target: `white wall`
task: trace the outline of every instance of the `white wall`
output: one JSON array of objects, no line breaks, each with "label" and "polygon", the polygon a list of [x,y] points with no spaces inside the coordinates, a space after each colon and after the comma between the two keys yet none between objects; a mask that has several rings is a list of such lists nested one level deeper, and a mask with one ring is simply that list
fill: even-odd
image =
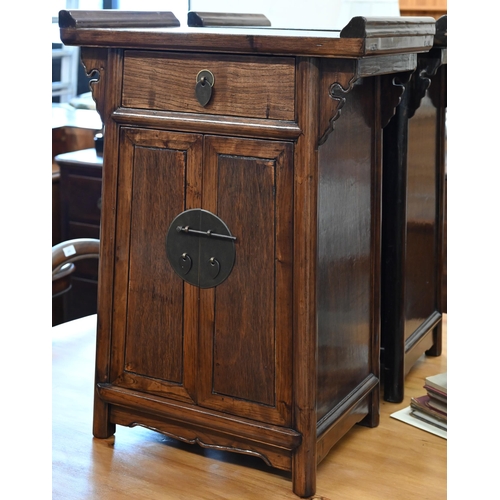
[{"label": "white wall", "polygon": [[248,2],[236,2],[232,0],[191,0],[190,9],[194,11],[221,12],[260,13],[266,15],[271,22],[272,27],[280,28],[315,29],[342,29],[353,16],[384,16],[388,17],[399,16],[399,5],[398,0],[311,0],[303,1],[297,0],[293,2],[289,0],[252,0]]}]

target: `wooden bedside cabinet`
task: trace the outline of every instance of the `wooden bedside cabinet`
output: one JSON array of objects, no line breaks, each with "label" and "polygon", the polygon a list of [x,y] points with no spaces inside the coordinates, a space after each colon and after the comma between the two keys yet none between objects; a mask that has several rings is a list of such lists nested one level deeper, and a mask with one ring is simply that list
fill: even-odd
[{"label": "wooden bedside cabinet", "polygon": [[382,241],[381,363],[384,370],[384,400],[400,403],[404,397],[404,380],[409,371],[422,354],[440,356],[442,347],[442,315],[446,308],[443,291],[445,248],[446,108],[447,38],[447,15],[436,21],[435,45],[431,51],[419,55],[417,70],[410,81],[394,116],[384,130],[383,202]]},{"label": "wooden bedside cabinet", "polygon": [[416,69],[416,52],[425,52],[433,45],[434,19],[354,19],[340,32],[274,30],[266,28],[181,28],[165,13],[132,13],[61,11],[59,19],[63,43],[82,46],[82,58],[88,74],[97,73],[91,88],[106,131],[103,189],[94,418],[94,436],[105,439],[114,433],[116,425],[142,425],[190,443],[259,456],[275,468],[292,471],[293,491],[303,497],[315,494],[317,464],[356,422],[375,427],[379,419],[381,135],[403,92],[394,77]]},{"label": "wooden bedside cabinet", "polygon": [[[102,172],[102,157],[97,155],[94,148],[57,155],[55,159],[60,168],[61,232],[63,241],[78,238],[100,238],[101,200]],[[72,288],[64,297],[64,322],[97,312],[97,296],[98,262],[93,259],[79,261],[76,265],[76,269],[71,278]]]}]

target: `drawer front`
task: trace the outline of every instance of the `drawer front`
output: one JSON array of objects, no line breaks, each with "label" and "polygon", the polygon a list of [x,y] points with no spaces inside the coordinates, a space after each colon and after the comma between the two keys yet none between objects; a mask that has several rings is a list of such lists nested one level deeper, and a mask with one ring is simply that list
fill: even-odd
[{"label": "drawer front", "polygon": [[[122,102],[124,107],[154,110],[222,115],[282,120],[295,120],[295,59],[290,57],[271,57],[196,55],[125,51]],[[197,100],[195,90],[198,72],[207,69],[215,76],[211,98],[206,106],[202,106]]]}]

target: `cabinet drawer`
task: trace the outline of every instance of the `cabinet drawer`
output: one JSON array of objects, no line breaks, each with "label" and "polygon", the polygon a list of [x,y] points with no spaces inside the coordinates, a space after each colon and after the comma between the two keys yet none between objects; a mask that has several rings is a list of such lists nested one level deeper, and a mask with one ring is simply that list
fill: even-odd
[{"label": "cabinet drawer", "polygon": [[101,205],[101,188],[102,182],[100,178],[89,177],[76,174],[69,174],[67,182],[63,183],[66,191],[65,196],[69,201],[66,208],[68,219],[73,221],[84,222],[99,225],[101,214],[100,203]]},{"label": "cabinet drawer", "polygon": [[[157,53],[137,51],[125,51],[122,97],[122,106],[127,107],[154,110],[211,114],[283,120],[295,120],[295,59],[288,57],[274,57],[189,55],[172,53]],[[201,106],[195,95],[196,78],[199,72],[205,69],[209,70],[214,76],[211,99],[205,107]]]}]

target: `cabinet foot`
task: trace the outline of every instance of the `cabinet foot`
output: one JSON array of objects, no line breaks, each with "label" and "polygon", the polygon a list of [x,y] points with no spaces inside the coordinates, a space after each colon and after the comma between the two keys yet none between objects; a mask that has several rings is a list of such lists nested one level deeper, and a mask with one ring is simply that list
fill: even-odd
[{"label": "cabinet foot", "polygon": [[116,425],[109,421],[109,411],[108,409],[109,405],[96,396],[94,400],[93,434],[95,438],[103,439],[111,437],[115,433],[116,429]]}]

